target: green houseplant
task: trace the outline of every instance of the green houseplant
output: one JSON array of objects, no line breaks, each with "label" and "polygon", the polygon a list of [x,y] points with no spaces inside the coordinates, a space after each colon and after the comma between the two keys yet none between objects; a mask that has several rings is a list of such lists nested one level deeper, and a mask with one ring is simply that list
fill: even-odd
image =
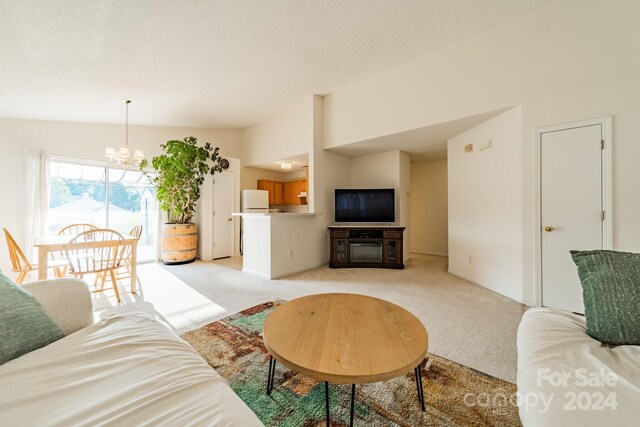
[{"label": "green houseplant", "polygon": [[165,154],[151,158],[151,165],[156,172],[150,173],[145,170],[149,165],[148,160],[143,160],[139,166],[142,171],[156,189],[161,209],[168,213],[169,222],[163,225],[162,242],[162,259],[165,264],[180,264],[194,261],[196,256],[197,240],[197,229],[192,220],[196,207],[196,203],[200,197],[200,186],[204,183],[206,176],[223,171],[220,162],[219,147],[214,148],[208,142],[203,146],[198,144],[197,138],[189,136],[181,140],[170,140],[160,146]]}]

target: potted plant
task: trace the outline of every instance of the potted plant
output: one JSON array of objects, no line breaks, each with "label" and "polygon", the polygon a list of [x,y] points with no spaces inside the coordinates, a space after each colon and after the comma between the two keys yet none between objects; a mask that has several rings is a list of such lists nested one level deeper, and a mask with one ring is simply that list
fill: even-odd
[{"label": "potted plant", "polygon": [[148,165],[148,160],[142,160],[140,168],[156,189],[161,209],[168,213],[168,223],[163,224],[162,240],[161,244],[162,260],[164,264],[180,264],[192,262],[196,259],[197,237],[197,227],[192,221],[197,202],[200,197],[200,187],[203,183],[207,175],[222,171],[218,146],[214,149],[208,141],[204,146],[199,146],[196,137],[187,137],[182,140],[170,140],[160,146],[165,154],[155,157],[150,161],[155,173],[149,173],[144,170]]}]

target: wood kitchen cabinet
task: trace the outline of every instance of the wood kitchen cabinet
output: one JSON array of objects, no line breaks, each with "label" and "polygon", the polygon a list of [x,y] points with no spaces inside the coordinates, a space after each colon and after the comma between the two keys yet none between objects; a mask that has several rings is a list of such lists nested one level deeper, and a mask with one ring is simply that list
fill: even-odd
[{"label": "wood kitchen cabinet", "polygon": [[257,181],[257,189],[264,190],[269,192],[269,205],[307,205],[307,199],[305,198],[298,197],[299,193],[307,191],[307,181],[305,180],[288,181],[284,182],[261,179]]},{"label": "wood kitchen cabinet", "polygon": [[268,191],[268,181],[266,180],[261,179],[257,181],[257,189],[260,190]]},{"label": "wood kitchen cabinet", "polygon": [[300,205],[301,204],[300,199],[298,196],[300,192],[300,181],[292,181],[292,189],[293,197],[292,204],[296,205]]},{"label": "wood kitchen cabinet", "polygon": [[[307,191],[307,181],[305,180],[299,180],[297,186],[298,184],[298,189],[297,194],[304,193],[308,192]],[[304,198],[300,198],[301,200],[306,202],[306,197]],[[304,204],[306,203],[301,203]]]},{"label": "wood kitchen cabinet", "polygon": [[283,199],[284,183],[282,182],[273,181],[273,195],[274,203],[272,204],[279,205],[283,205],[284,197]]},{"label": "wood kitchen cabinet", "polygon": [[295,181],[291,181],[287,183],[290,188],[287,194],[289,194],[291,198],[287,199],[288,203],[286,204],[297,205],[304,205],[308,203],[306,197],[299,197],[300,193],[307,192],[307,185],[306,180],[297,180]]},{"label": "wood kitchen cabinet", "polygon": [[306,198],[302,198],[298,196],[302,193],[304,190],[305,192],[303,185],[304,181],[300,180],[293,182],[294,192],[295,204],[299,205],[303,204],[303,200],[304,201],[306,202]]},{"label": "wood kitchen cabinet", "polygon": [[292,182],[284,182],[283,185],[283,204],[286,205],[293,205],[293,191],[294,191],[293,187]]},{"label": "wood kitchen cabinet", "polygon": [[257,189],[260,190],[268,191],[269,194],[268,199],[269,205],[271,205],[275,204],[274,183],[274,181],[261,179],[257,181]]}]

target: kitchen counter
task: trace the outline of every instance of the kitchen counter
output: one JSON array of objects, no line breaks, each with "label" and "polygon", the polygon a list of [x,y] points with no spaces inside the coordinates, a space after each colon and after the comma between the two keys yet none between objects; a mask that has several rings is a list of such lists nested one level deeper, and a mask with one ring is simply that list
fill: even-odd
[{"label": "kitchen counter", "polygon": [[326,245],[309,244],[309,240],[302,237],[317,230],[322,237],[326,231],[326,226],[319,213],[268,213],[234,213],[231,215],[242,216],[243,262],[243,271],[253,273],[267,279],[273,279],[320,266],[318,260],[323,258],[326,251]]}]

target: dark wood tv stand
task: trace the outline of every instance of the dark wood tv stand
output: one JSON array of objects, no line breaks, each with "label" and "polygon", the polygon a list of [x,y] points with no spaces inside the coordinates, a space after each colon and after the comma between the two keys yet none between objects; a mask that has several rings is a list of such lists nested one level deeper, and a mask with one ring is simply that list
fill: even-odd
[{"label": "dark wood tv stand", "polygon": [[403,233],[406,227],[388,226],[329,226],[330,240],[330,255],[329,268],[351,268],[355,267],[403,269]]}]

